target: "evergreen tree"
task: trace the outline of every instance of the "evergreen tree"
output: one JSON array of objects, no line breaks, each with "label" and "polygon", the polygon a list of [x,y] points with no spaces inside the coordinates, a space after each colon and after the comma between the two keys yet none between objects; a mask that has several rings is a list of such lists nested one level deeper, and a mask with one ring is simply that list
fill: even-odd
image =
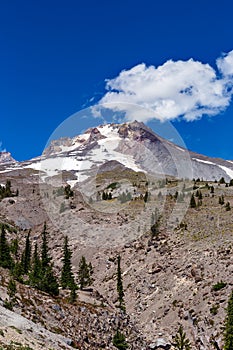
[{"label": "evergreen tree", "polygon": [[4,225],[3,224],[1,228],[0,241],[0,266],[4,268],[11,268],[13,265],[13,261],[10,252],[10,248],[7,241],[6,237],[6,233]]},{"label": "evergreen tree", "polygon": [[71,263],[72,253],[68,246],[68,238],[66,235],[64,239],[63,256],[62,261],[63,263],[61,275],[61,284],[62,288],[67,288],[67,287],[71,288],[75,283],[74,276],[72,272],[72,265]]},{"label": "evergreen tree", "polygon": [[220,181],[219,179],[219,184],[225,184],[225,180],[224,177],[221,177]]},{"label": "evergreen tree", "polygon": [[196,202],[194,196],[194,194],[192,194],[190,201],[190,207],[192,208],[196,208]]},{"label": "evergreen tree", "polygon": [[51,259],[48,252],[49,251],[47,237],[48,234],[46,230],[47,230],[46,222],[45,224],[44,222],[44,226],[42,234],[42,240],[41,257],[41,266],[43,271],[45,271],[47,267],[48,267],[51,260]]},{"label": "evergreen tree", "polygon": [[144,197],[144,202],[147,203],[148,201],[148,191],[146,191]]},{"label": "evergreen tree", "polygon": [[233,179],[231,179],[229,183],[229,186],[233,186]]},{"label": "evergreen tree", "polygon": [[11,278],[8,283],[7,290],[9,297],[11,302],[15,301],[15,297],[17,290],[15,280],[12,278]]},{"label": "evergreen tree", "polygon": [[70,199],[69,198],[74,196],[74,193],[72,189],[71,191],[71,186],[70,185],[66,185],[64,189],[65,197],[66,199]]},{"label": "evergreen tree", "polygon": [[227,309],[227,315],[225,324],[224,343],[224,350],[232,350],[233,348],[233,290],[232,292],[229,299]]},{"label": "evergreen tree", "polygon": [[31,285],[39,289],[40,289],[41,273],[41,261],[39,257],[38,251],[38,247],[37,242],[35,245],[32,262],[33,262],[32,266],[32,270],[29,276],[29,280]]},{"label": "evergreen tree", "polygon": [[113,338],[113,344],[116,348],[120,350],[124,350],[128,348],[128,345],[125,338],[125,337],[123,333],[121,333],[118,329]]},{"label": "evergreen tree", "polygon": [[25,248],[22,255],[22,260],[21,258],[23,271],[26,275],[28,272],[30,267],[31,259],[31,250],[30,235],[30,231],[29,231],[26,239]]},{"label": "evergreen tree", "polygon": [[47,266],[45,271],[43,275],[42,274],[40,289],[45,292],[49,294],[54,296],[58,296],[59,294],[59,285],[56,276],[54,275],[52,266],[51,264]]},{"label": "evergreen tree", "polygon": [[158,221],[154,223],[151,227],[151,234],[152,238],[154,238],[158,237],[159,233],[159,220],[156,220]]},{"label": "evergreen tree", "polygon": [[5,190],[5,197],[10,197],[12,195],[11,186],[11,181],[9,180],[6,181]]},{"label": "evergreen tree", "polygon": [[16,261],[12,270],[11,271],[12,275],[15,279],[16,280],[22,283],[23,283],[23,279],[22,276],[24,272],[23,269],[21,261]]},{"label": "evergreen tree", "polygon": [[174,340],[175,340],[174,345],[175,349],[182,350],[191,350],[191,348],[190,341],[186,338],[186,334],[183,330],[183,328],[180,324],[180,326]]},{"label": "evergreen tree", "polygon": [[10,246],[10,250],[11,252],[14,256],[16,258],[18,257],[19,245],[18,238],[16,238],[12,240]]},{"label": "evergreen tree", "polygon": [[[78,278],[79,276],[80,289],[82,289],[87,286],[89,286],[92,282],[91,274],[93,273],[92,268],[92,266],[90,264],[88,265],[84,256],[82,256],[80,261],[79,263]],[[89,267],[91,266],[91,268]]]},{"label": "evergreen tree", "polygon": [[231,209],[230,202],[227,202],[225,208],[226,206],[226,211],[230,211]]},{"label": "evergreen tree", "polygon": [[219,198],[219,203],[220,205],[224,205],[225,202],[224,195],[221,195]]},{"label": "evergreen tree", "polygon": [[117,286],[118,298],[120,309],[123,311],[125,311],[124,296],[123,283],[122,278],[121,267],[120,262],[121,264],[121,258],[119,255],[117,258]]}]

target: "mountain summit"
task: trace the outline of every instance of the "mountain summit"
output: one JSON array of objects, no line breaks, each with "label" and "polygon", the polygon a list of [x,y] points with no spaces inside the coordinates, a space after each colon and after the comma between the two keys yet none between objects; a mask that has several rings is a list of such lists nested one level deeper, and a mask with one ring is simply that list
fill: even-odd
[{"label": "mountain summit", "polygon": [[67,175],[67,180],[73,185],[84,181],[98,173],[100,165],[103,171],[103,165],[110,161],[114,161],[123,166],[137,172],[142,172],[160,177],[169,176],[173,176],[177,178],[201,178],[204,180],[219,180],[222,176],[227,180],[233,179],[233,162],[215,158],[212,158],[189,151],[161,137],[148,127],[142,123],[135,121],[130,123],[117,124],[111,123],[88,129],[82,134],[72,138],[66,137],[52,141],[48,148],[43,152],[42,156],[17,165],[17,167],[30,168],[41,171],[40,173],[43,180],[59,175],[65,171],[70,173],[70,179]]},{"label": "mountain summit", "polygon": [[14,158],[12,157],[10,152],[9,152],[4,151],[0,152],[0,164],[14,163],[16,162]]}]

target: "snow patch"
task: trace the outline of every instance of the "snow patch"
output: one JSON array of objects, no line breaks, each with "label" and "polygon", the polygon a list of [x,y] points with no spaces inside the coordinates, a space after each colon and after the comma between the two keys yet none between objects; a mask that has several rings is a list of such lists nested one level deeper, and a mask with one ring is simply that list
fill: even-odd
[{"label": "snow patch", "polygon": [[192,158],[192,159],[202,163],[204,163],[217,166],[217,164],[212,162],[203,160],[196,158]]},{"label": "snow patch", "polygon": [[221,165],[217,165],[222,169],[223,169],[230,178],[233,179],[233,170]]}]

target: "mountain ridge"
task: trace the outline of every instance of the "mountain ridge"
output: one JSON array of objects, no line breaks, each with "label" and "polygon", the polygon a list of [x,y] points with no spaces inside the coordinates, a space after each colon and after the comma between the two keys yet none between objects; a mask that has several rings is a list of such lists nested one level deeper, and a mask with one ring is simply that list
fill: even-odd
[{"label": "mountain ridge", "polygon": [[[76,183],[82,182],[97,173],[99,166],[110,160],[114,160],[135,171],[142,171],[149,174],[151,173],[161,176],[173,176],[179,178],[201,178],[207,181],[219,180],[222,176],[228,180],[233,179],[233,162],[218,158],[213,158],[188,150],[165,139],[157,134],[142,122],[135,121],[126,123],[118,124],[114,123],[101,125],[87,129],[84,133],[73,137],[63,137],[59,139],[52,140],[41,156],[22,162],[15,162],[8,152],[8,160],[1,163],[4,167],[3,171],[7,171],[6,165],[12,162],[16,168],[29,168],[40,171],[42,179],[50,178],[59,174],[66,170],[71,172],[76,175]],[[74,185],[75,181],[72,176],[71,184]]]}]

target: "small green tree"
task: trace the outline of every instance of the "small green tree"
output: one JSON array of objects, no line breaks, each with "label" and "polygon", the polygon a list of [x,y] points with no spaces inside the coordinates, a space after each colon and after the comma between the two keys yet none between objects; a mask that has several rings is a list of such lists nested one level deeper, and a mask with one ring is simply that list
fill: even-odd
[{"label": "small green tree", "polygon": [[63,256],[62,260],[63,264],[61,274],[61,284],[62,288],[65,288],[69,287],[70,288],[74,286],[75,284],[74,276],[72,270],[71,257],[72,259],[72,253],[68,246],[68,238],[69,237],[65,236],[64,241],[63,252]]},{"label": "small green tree", "polygon": [[8,283],[7,290],[10,300],[10,301],[14,302],[12,301],[15,301],[15,297],[17,290],[16,284],[14,279],[12,278],[11,277]]},{"label": "small green tree", "polygon": [[183,327],[180,325],[177,333],[174,340],[174,345],[175,349],[182,350],[191,350],[191,348],[190,341],[186,338],[186,334],[183,330]]},{"label": "small green tree", "polygon": [[219,179],[219,184],[225,184],[225,180],[224,177],[221,177],[220,181]]},{"label": "small green tree", "polygon": [[75,302],[77,299],[77,291],[76,293],[77,289],[77,285],[75,283],[71,285],[70,288],[70,295],[69,300],[71,304],[75,303]]},{"label": "small green tree", "polygon": [[124,350],[128,348],[129,347],[126,341],[125,335],[118,330],[117,330],[113,338],[113,344],[116,348],[120,350]]},{"label": "small green tree", "polygon": [[38,252],[38,246],[36,242],[35,246],[32,261],[32,269],[29,275],[29,280],[31,285],[39,289],[40,289],[41,277],[41,269],[42,271],[41,265],[41,261]]},{"label": "small green tree", "polygon": [[[85,287],[90,286],[92,282],[92,278],[91,275],[93,272],[92,266],[90,264],[87,264],[86,259],[83,255],[79,263],[78,278],[79,276],[80,289],[82,289]],[[91,266],[91,268],[89,267]]]},{"label": "small green tree", "polygon": [[195,198],[193,193],[190,200],[190,208],[196,208],[196,203]]},{"label": "small green tree", "polygon": [[22,277],[24,272],[23,269],[21,261],[16,261],[11,271],[11,273],[15,280],[16,280],[22,283],[23,281],[23,277]]},{"label": "small green tree", "polygon": [[125,308],[124,297],[123,283],[121,269],[121,258],[119,255],[117,258],[117,288],[118,296],[119,306],[121,310],[125,312]]},{"label": "small green tree", "polygon": [[5,190],[5,197],[11,197],[12,196],[11,185],[11,181],[9,180],[6,181]]},{"label": "small green tree", "polygon": [[14,256],[16,258],[18,257],[19,245],[19,243],[18,238],[16,238],[12,240],[10,246],[10,250],[11,252]]},{"label": "small green tree", "polygon": [[227,309],[227,315],[225,323],[224,342],[224,350],[232,350],[233,348],[233,290],[232,292],[229,299]]},{"label": "small green tree", "polygon": [[230,211],[231,209],[231,207],[230,202],[227,202],[225,207],[226,209],[226,211]]},{"label": "small green tree", "polygon": [[21,263],[22,263],[23,273],[27,274],[29,270],[31,261],[31,250],[30,235],[30,231],[29,231],[27,236],[24,250],[22,254]]},{"label": "small green tree", "polygon": [[4,268],[12,268],[13,264],[13,260],[10,253],[10,249],[9,245],[7,241],[5,228],[3,224],[1,228],[0,241],[0,266]]},{"label": "small green tree", "polygon": [[42,276],[41,280],[40,289],[45,292],[49,294],[54,296],[58,296],[59,294],[59,285],[56,277],[54,274],[53,269],[51,264],[49,265],[48,265],[45,271]]},{"label": "small green tree", "polygon": [[51,260],[51,259],[48,252],[49,252],[48,242],[47,238],[48,234],[47,231],[47,227],[46,223],[44,223],[44,227],[42,233],[42,240],[41,257],[41,264],[42,270],[44,270],[45,271],[47,267],[48,267]]},{"label": "small green tree", "polygon": [[72,189],[71,191],[71,186],[70,185],[66,185],[64,189],[65,197],[66,199],[70,199],[69,198],[74,196],[74,193]]},{"label": "small green tree", "polygon": [[220,205],[224,205],[225,202],[224,195],[221,195],[219,198],[219,203]]}]

